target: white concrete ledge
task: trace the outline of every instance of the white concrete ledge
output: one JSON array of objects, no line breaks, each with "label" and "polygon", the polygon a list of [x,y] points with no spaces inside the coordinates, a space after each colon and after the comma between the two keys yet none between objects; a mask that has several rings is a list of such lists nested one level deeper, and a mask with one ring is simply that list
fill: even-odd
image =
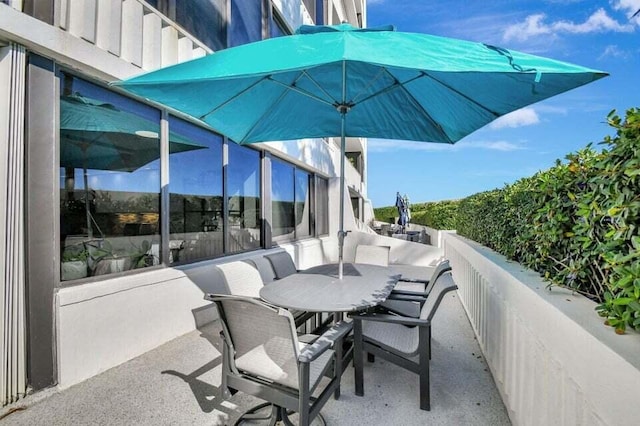
[{"label": "white concrete ledge", "polygon": [[586,298],[558,288],[546,289],[547,285],[538,274],[510,261],[489,249],[454,234],[445,234],[445,257],[450,258],[454,278],[459,288],[460,297],[514,424],[623,425],[637,425],[640,418],[640,405],[637,400],[640,390],[640,335],[633,331],[619,337],[594,311],[595,303]]}]

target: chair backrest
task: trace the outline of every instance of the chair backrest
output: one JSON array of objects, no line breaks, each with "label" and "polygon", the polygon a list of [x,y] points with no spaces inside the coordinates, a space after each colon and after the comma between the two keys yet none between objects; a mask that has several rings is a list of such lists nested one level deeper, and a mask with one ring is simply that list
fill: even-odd
[{"label": "chair backrest", "polygon": [[229,347],[231,370],[237,373],[240,372],[271,381],[295,389],[299,389],[298,372],[298,365],[299,347],[293,318],[287,310],[269,305],[261,301],[252,298],[224,295],[210,295],[209,300],[216,302],[226,343]]},{"label": "chair backrest", "polygon": [[359,245],[356,248],[355,259],[355,263],[376,265],[388,267],[389,261],[390,246]]},{"label": "chair backrest", "polygon": [[230,294],[233,295],[259,298],[259,294],[260,290],[263,286],[263,281],[257,269],[251,265],[243,261],[235,261],[218,265],[217,268],[221,271]]},{"label": "chair backrest", "polygon": [[421,310],[420,319],[431,321],[444,296],[447,292],[455,290],[458,288],[453,280],[451,271],[446,271],[439,276],[435,281],[431,295],[426,300]]},{"label": "chair backrest", "polygon": [[263,256],[268,259],[272,266],[275,273],[276,279],[281,279],[287,276],[294,274],[298,272],[294,262],[290,255],[286,251],[277,252]]},{"label": "chair backrest", "polygon": [[270,261],[262,256],[257,256],[250,259],[247,259],[246,262],[254,266],[258,271],[261,277],[264,284],[270,283],[276,279],[275,273],[272,266]]},{"label": "chair backrest", "polygon": [[437,280],[444,272],[451,271],[451,267],[448,259],[444,259],[439,262],[436,266],[429,281],[429,283],[426,287],[425,292],[426,295],[429,295],[433,288]]}]

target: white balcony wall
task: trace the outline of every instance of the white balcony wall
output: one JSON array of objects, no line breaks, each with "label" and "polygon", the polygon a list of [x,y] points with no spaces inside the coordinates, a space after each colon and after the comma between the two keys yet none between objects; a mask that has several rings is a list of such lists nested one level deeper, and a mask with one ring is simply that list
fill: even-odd
[{"label": "white balcony wall", "polygon": [[640,418],[640,404],[636,401],[640,391],[640,334],[631,332],[623,336],[616,335],[595,312],[595,302],[558,288],[546,289],[547,285],[538,274],[506,259],[493,251],[454,234],[444,233],[444,254],[450,261],[460,297],[513,423],[517,425],[637,425]]}]

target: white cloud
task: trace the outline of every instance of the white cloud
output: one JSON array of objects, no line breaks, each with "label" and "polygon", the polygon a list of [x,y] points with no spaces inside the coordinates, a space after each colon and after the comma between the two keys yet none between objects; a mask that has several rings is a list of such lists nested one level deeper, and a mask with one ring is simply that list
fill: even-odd
[{"label": "white cloud", "polygon": [[[625,12],[628,18],[631,18],[636,12],[640,10],[640,0],[614,0],[611,2],[614,10],[617,10]],[[636,16],[636,22],[640,22],[638,19],[640,16]]]},{"label": "white cloud", "polygon": [[622,24],[610,17],[604,9],[600,8],[582,23],[577,23],[570,21],[562,20],[551,22],[546,21],[546,15],[542,14],[538,14],[530,15],[522,22],[511,25],[507,27],[503,35],[503,40],[508,41],[513,40],[524,41],[530,38],[543,35],[554,36],[564,33],[575,34],[584,34],[598,32],[633,32],[635,27],[631,24]]},{"label": "white cloud", "polygon": [[539,116],[533,108],[526,107],[512,112],[503,116],[492,122],[489,126],[491,129],[512,128],[522,127],[536,124],[540,122]]},{"label": "white cloud", "polygon": [[507,152],[526,149],[520,145],[506,141],[469,141],[465,140],[452,145],[450,144],[403,141],[376,139],[369,138],[368,141],[368,148],[369,152],[387,152],[404,150],[415,151],[438,152],[452,152],[470,149],[480,149]]},{"label": "white cloud", "polygon": [[597,59],[602,60],[608,58],[613,58],[626,59],[629,57],[629,53],[626,51],[621,49],[616,45],[608,45],[603,52]]}]

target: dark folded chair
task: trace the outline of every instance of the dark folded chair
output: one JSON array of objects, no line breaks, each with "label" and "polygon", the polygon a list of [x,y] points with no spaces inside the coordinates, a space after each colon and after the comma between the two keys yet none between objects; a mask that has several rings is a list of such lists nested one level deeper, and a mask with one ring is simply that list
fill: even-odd
[{"label": "dark folded chair", "polygon": [[451,271],[451,267],[448,260],[441,260],[435,268],[430,279],[426,280],[411,280],[404,283],[400,280],[387,300],[380,305],[384,309],[403,316],[412,317],[416,318],[420,316],[422,305],[431,292],[434,284],[441,275],[447,271]]},{"label": "dark folded chair", "polygon": [[[431,334],[431,322],[437,309],[446,293],[457,289],[450,272],[445,272],[438,277],[434,284],[430,295],[425,301],[418,318],[376,313],[361,313],[352,315],[354,332],[354,358],[356,395],[364,396],[363,379],[363,359],[364,353],[373,354],[419,375],[420,405],[421,410],[430,410],[429,362],[430,358]],[[412,358],[417,357],[417,362]]]},{"label": "dark folded chair", "polygon": [[[273,274],[274,278],[278,280],[299,272],[295,265],[290,255],[285,251],[282,251],[265,255],[264,257],[271,266],[271,273]],[[318,328],[322,323],[321,314],[317,313],[297,311],[296,314],[296,322],[302,321],[303,322],[316,317],[311,328],[312,330]],[[268,266],[263,264],[265,262],[256,261],[256,267],[267,270]],[[270,275],[270,272],[264,272],[265,275]]]}]

